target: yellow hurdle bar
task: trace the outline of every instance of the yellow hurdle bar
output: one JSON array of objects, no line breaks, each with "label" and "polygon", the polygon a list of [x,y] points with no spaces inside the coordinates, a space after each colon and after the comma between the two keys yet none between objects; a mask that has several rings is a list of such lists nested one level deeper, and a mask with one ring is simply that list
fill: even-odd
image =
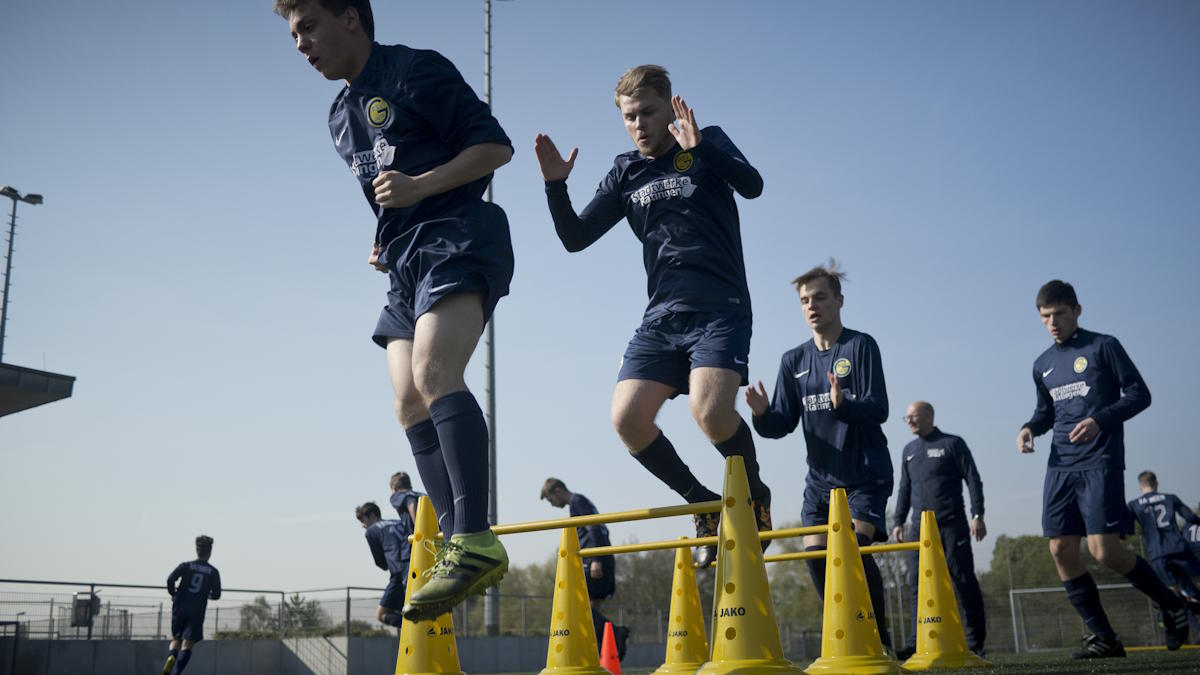
[{"label": "yellow hurdle bar", "polygon": [[719,500],[690,504],[607,513],[503,525],[496,525],[491,528],[492,532],[497,535],[514,534],[599,524],[604,524],[675,516],[717,512],[721,510],[723,503]]},{"label": "yellow hurdle bar", "polygon": [[[654,550],[717,545],[719,537],[714,536],[699,538],[683,538],[666,541],[649,542],[640,544],[618,545],[581,549],[581,556],[587,557],[640,552]],[[814,534],[823,534],[828,531],[828,527],[824,525],[763,531],[758,533],[760,540],[770,540]]]},{"label": "yellow hurdle bar", "polygon": [[[826,557],[825,548],[820,550],[785,553],[764,556],[764,563],[817,559]],[[860,554],[865,555],[870,555],[882,553],[904,551],[918,551],[920,547],[919,541],[906,543],[882,544],[860,548]]]}]

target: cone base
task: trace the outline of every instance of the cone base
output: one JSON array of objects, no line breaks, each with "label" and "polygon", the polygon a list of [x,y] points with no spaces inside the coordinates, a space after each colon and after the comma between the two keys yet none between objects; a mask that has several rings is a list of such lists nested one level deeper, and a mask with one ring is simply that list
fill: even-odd
[{"label": "cone base", "polygon": [[835,656],[831,657],[822,657],[813,662],[804,672],[813,675],[819,673],[844,673],[868,675],[883,675],[903,672],[899,663],[888,656]]},{"label": "cone base", "polygon": [[803,673],[803,670],[786,660],[740,659],[704,663],[699,670],[695,671],[695,675],[755,675],[771,673]]},{"label": "cone base", "polygon": [[665,664],[656,670],[652,671],[651,675],[678,675],[682,674],[693,675],[705,664],[702,662],[691,662],[689,663],[677,663]]},{"label": "cone base", "polygon": [[428,670],[406,669],[402,667],[398,667],[395,672],[395,675],[427,675],[431,674],[444,675],[466,675],[465,672],[458,670],[454,671],[434,670]]},{"label": "cone base", "polygon": [[539,675],[611,675],[610,671],[600,666],[556,666],[554,667],[548,667],[540,671]]},{"label": "cone base", "polygon": [[991,663],[971,652],[963,653],[916,654],[904,663],[903,667],[908,670],[921,670],[971,668],[981,668],[992,667]]}]

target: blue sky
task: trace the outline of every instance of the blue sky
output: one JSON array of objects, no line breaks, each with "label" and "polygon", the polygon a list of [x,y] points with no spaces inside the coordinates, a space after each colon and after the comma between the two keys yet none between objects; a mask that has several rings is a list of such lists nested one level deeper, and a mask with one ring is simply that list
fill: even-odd
[{"label": "blue sky", "polygon": [[[1197,503],[1200,459],[1190,427],[1200,370],[1192,354],[1200,271],[1200,6],[1186,2],[688,3],[514,1],[494,7],[494,108],[518,152],[495,179],[495,199],[509,213],[517,262],[512,292],[496,313],[500,519],[513,522],[561,515],[536,497],[543,478],[555,474],[606,511],[673,503],[677,498],[629,459],[608,423],[608,407],[619,359],[646,303],[639,245],[623,224],[582,254],[566,254],[553,232],[532,147],[535,133],[548,132],[562,148],[581,147],[569,189],[580,208],[617,155],[630,147],[610,94],[620,72],[639,63],[663,63],[702,125],[720,124],[765,178],[763,196],[738,203],[755,318],[750,375],[772,386],[782,352],[809,338],[789,279],[834,255],[849,273],[843,321],[874,336],[881,346],[892,410],[885,429],[894,458],[911,437],[900,418],[911,399],[930,399],[942,429],[966,437],[984,477],[990,538],[975,548],[983,566],[996,534],[1038,534],[1047,436],[1034,456],[1018,456],[1013,439],[1034,405],[1031,362],[1050,342],[1032,306],[1037,286],[1055,276],[1074,282],[1084,308],[1082,326],[1119,336],[1154,392],[1154,405],[1127,425],[1127,492],[1141,468],[1158,470],[1164,488]],[[128,3],[16,2],[0,24],[0,61],[6,63],[0,119],[0,183],[46,195],[44,206],[20,206],[5,362],[77,376],[74,398],[0,419],[0,576],[157,584],[205,532],[216,538],[214,559],[229,586],[279,588],[381,584],[351,510],[364,500],[386,501],[389,473],[414,466],[393,412],[383,353],[368,340],[387,282],[364,263],[374,229],[370,212],[328,138],[324,116],[339,87],[316,74],[293,49],[285,23],[263,2]],[[378,39],[440,50],[483,92],[483,3],[445,0],[377,4]],[[805,463],[802,437],[757,442],[778,522],[798,519]],[[721,462],[678,399],[665,407],[659,422],[702,481],[719,487]],[[616,541],[674,538],[691,527],[680,519],[612,527]],[[508,538],[514,562],[542,561],[553,552],[556,534]],[[476,356],[468,382],[483,397],[482,356]]]}]

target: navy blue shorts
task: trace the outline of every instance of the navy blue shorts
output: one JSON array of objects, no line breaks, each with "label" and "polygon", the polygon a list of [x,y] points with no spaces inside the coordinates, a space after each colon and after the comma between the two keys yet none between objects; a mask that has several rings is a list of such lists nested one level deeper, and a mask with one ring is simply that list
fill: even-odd
[{"label": "navy blue shorts", "polygon": [[206,611],[198,611],[183,609],[173,609],[171,615],[171,634],[173,638],[197,642],[203,640],[203,625]]},{"label": "navy blue shorts", "polygon": [[379,602],[380,606],[398,611],[403,608],[405,601],[407,573],[399,573],[391,575],[389,582]]},{"label": "navy blue shorts", "polygon": [[598,558],[601,564],[603,574],[601,578],[592,578],[590,571],[590,561],[585,561],[584,568],[584,574],[587,586],[589,598],[599,600],[607,599],[615,593],[615,556],[610,555]]},{"label": "navy blue shorts", "polygon": [[690,312],[670,313],[643,323],[635,332],[626,349],[617,380],[638,379],[660,382],[676,389],[676,394],[687,394],[689,389],[689,376],[692,369],[703,367],[723,368],[737,372],[741,379],[741,387],[748,384],[748,356],[751,338],[752,316],[743,311],[733,312]]},{"label": "navy blue shorts", "polygon": [[1045,537],[1080,536],[1109,533],[1127,535],[1133,534],[1133,520],[1125,501],[1123,469],[1098,468],[1078,471],[1064,471],[1048,470],[1044,482],[1042,526]]},{"label": "navy blue shorts", "polygon": [[390,338],[413,339],[416,320],[442,298],[452,294],[474,293],[483,297],[484,323],[490,318],[499,299],[508,294],[514,267],[513,255],[507,219],[500,206],[481,201],[454,216],[425,222],[416,227],[414,232],[392,242],[383,256],[388,272],[390,287],[387,306],[381,312],[372,339],[384,348]]},{"label": "navy blue shorts", "polygon": [[[885,520],[886,502],[891,493],[891,485],[885,484],[867,484],[851,487],[844,487],[846,493],[852,519],[870,522],[876,529],[874,540],[880,542],[887,541],[888,537]],[[802,511],[802,524],[806,526],[827,525],[830,502],[830,490],[820,489],[806,483]]]}]

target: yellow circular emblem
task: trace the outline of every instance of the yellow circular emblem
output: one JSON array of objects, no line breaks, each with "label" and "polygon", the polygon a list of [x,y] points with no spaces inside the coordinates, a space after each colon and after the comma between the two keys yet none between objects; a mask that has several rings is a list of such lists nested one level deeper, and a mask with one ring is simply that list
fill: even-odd
[{"label": "yellow circular emblem", "polygon": [[691,153],[687,151],[681,151],[674,156],[674,167],[677,172],[685,172],[689,170],[693,164],[693,157]]},{"label": "yellow circular emblem", "polygon": [[851,362],[846,358],[841,358],[836,361],[833,368],[835,374],[839,377],[846,377],[851,371]]},{"label": "yellow circular emblem", "polygon": [[380,97],[374,97],[369,100],[366,105],[366,112],[368,124],[374,128],[384,128],[391,120],[392,114],[389,103]]},{"label": "yellow circular emblem", "polygon": [[1088,362],[1086,358],[1081,356],[1077,358],[1074,362],[1074,372],[1078,374],[1084,372],[1088,366]]}]

